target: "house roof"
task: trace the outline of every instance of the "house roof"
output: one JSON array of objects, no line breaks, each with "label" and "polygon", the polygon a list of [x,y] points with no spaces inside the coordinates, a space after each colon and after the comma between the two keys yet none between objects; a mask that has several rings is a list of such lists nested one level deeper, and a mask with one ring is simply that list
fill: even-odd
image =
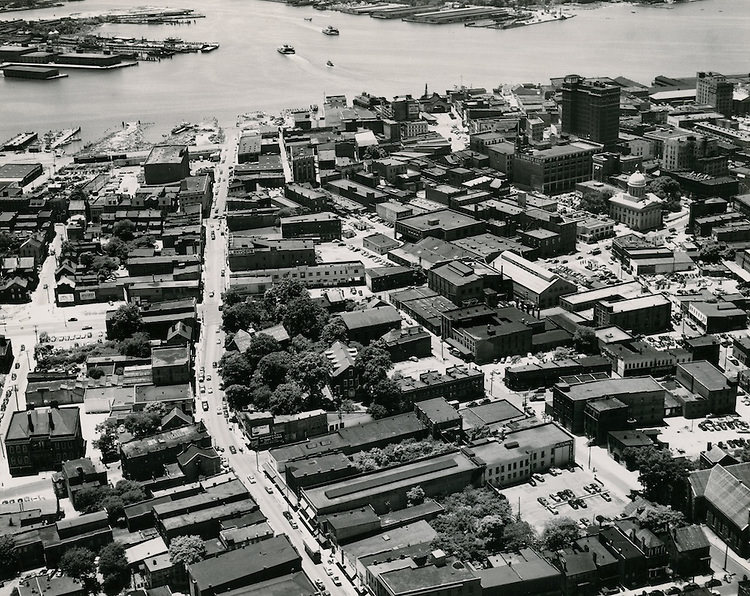
[{"label": "house roof", "polygon": [[710,548],[710,544],[701,526],[695,524],[672,530],[671,534],[676,548],[680,552],[686,552],[699,549]]}]

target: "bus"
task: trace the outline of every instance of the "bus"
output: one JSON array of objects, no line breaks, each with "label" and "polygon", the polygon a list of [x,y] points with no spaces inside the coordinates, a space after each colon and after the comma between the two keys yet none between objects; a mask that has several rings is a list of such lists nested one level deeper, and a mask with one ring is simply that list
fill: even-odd
[{"label": "bus", "polygon": [[320,549],[318,545],[311,546],[309,542],[306,539],[304,542],[304,549],[306,553],[313,562],[317,564],[321,563],[321,554]]}]

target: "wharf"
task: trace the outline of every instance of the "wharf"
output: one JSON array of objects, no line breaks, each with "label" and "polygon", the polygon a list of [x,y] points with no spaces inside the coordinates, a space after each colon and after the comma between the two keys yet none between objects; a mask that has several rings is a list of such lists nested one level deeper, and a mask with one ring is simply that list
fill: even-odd
[{"label": "wharf", "polygon": [[508,9],[504,8],[480,7],[464,7],[466,8],[448,9],[425,12],[404,17],[402,21],[409,22],[431,24],[449,24],[470,21],[474,22],[478,19],[499,18],[508,15]]},{"label": "wharf", "polygon": [[577,15],[551,14],[540,14],[536,13],[529,16],[518,17],[509,15],[499,19],[495,18],[465,23],[465,27],[502,29],[502,30],[522,27],[552,22],[567,20]]}]

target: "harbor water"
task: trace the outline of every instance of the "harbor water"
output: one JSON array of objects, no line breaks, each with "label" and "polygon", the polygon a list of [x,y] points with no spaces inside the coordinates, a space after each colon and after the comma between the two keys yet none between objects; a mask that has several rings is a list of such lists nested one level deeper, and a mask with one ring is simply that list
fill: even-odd
[{"label": "harbor water", "polygon": [[[173,0],[157,8],[192,8],[207,16],[189,25],[147,25],[113,24],[101,27],[101,34],[154,39],[173,37],[194,41],[219,42],[221,47],[212,53],[183,55],[158,62],[143,62],[137,67],[102,72],[72,71],[68,78],[46,82],[0,79],[0,139],[5,139],[22,130],[43,131],[81,126],[84,140],[92,140],[128,119],[153,123],[152,133],[158,136],[180,122],[216,116],[222,124],[233,125],[236,114],[254,110],[277,111],[284,107],[320,104],[325,94],[346,94],[349,99],[363,90],[385,96],[408,92],[421,96],[425,86],[441,92],[458,84],[492,88],[501,83],[548,81],[550,77],[568,74],[625,76],[647,84],[658,74],[690,76],[697,70],[714,70],[728,73],[750,72],[750,2],[746,0],[702,0],[663,8],[620,3],[564,8],[577,14],[576,18],[507,30],[479,29],[456,24],[436,26],[323,11],[260,0]],[[86,0],[59,7],[1,14],[0,19],[33,19],[134,9],[124,0]],[[296,55],[280,55],[275,48],[286,43],[296,46]],[[340,36],[326,36],[320,31],[328,25],[338,26]]]}]

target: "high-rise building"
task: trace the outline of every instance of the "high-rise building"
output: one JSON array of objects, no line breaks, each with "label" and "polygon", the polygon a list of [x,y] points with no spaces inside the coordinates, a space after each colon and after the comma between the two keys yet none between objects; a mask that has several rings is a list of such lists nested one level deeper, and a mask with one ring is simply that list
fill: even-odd
[{"label": "high-rise building", "polygon": [[620,86],[596,79],[586,79],[577,75],[567,75],[564,80],[562,88],[562,131],[605,145],[605,149],[615,148],[619,139]]},{"label": "high-rise building", "polygon": [[720,113],[728,117],[732,116],[733,96],[734,85],[721,74],[712,72],[698,72],[696,80],[696,103],[708,105],[716,109]]}]

